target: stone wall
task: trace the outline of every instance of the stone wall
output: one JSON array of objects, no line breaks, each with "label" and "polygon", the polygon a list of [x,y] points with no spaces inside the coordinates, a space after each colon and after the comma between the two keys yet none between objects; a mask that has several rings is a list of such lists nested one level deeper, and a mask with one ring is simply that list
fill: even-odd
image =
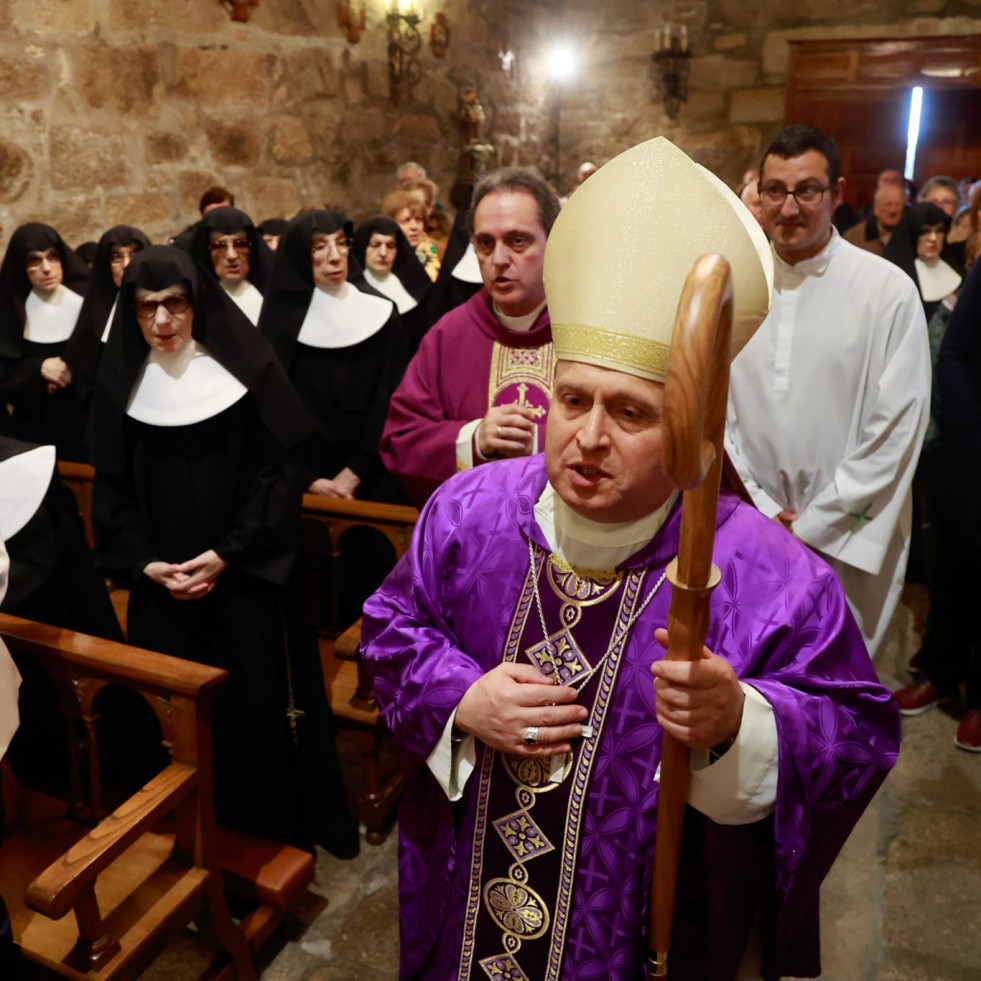
[{"label": "stone wall", "polygon": [[[560,30],[581,51],[582,61],[577,77],[565,85],[561,93],[560,148],[562,190],[573,187],[579,162],[590,158],[599,164],[639,141],[663,134],[733,185],[747,168],[757,166],[763,150],[783,122],[785,85],[789,59],[789,39],[908,37],[981,33],[981,0],[800,0],[794,4],[781,0],[686,0],[655,4],[641,0],[565,0],[551,5],[553,11],[561,9]],[[692,53],[689,98],[675,123],[667,119],[651,73],[654,33],[665,9],[672,9],[674,21],[687,24]],[[530,50],[524,59],[535,86],[548,90],[543,63]],[[554,154],[554,121],[549,153]]]},{"label": "stone wall", "polygon": [[[688,0],[677,7],[692,39],[691,95],[677,122],[667,120],[650,74],[653,37],[665,6],[642,0],[420,0],[425,11],[443,10],[452,33],[445,59],[436,59],[426,43],[420,56],[424,76],[410,101],[396,108],[389,99],[382,0],[366,0],[368,25],[359,44],[349,44],[337,22],[337,0],[261,0],[246,23],[233,22],[219,0],[0,0],[0,247],[17,224],[27,220],[49,220],[73,245],[122,220],[140,226],[159,241],[196,218],[197,197],[211,182],[228,185],[255,219],[292,213],[303,204],[338,203],[358,218],[368,216],[391,185],[396,164],[410,157],[421,161],[445,191],[453,183],[460,146],[458,94],[465,81],[477,82],[499,163],[534,163],[553,176],[557,152],[561,163],[560,191],[569,191],[581,159],[603,161],[640,140],[664,133],[732,183],[751,165],[782,120],[788,38],[906,36],[980,32],[981,0],[806,0],[792,5],[779,0]],[[542,55],[554,37],[573,38],[583,58],[577,76],[559,90],[547,79]],[[502,71],[497,51],[511,49],[516,57],[510,71]]]},{"label": "stone wall", "polygon": [[[568,85],[562,97],[561,136],[561,181],[566,190],[574,184],[578,163],[589,158],[600,164],[633,144],[658,135],[667,136],[729,183],[736,184],[746,168],[758,166],[760,155],[784,121],[784,93],[789,57],[789,39],[916,37],[949,34],[981,34],[981,1],[907,0],[759,0],[747,4],[728,0],[695,0],[657,6],[657,19],[649,15],[653,6],[640,0],[607,0],[602,6],[583,0],[563,3],[573,35],[581,39],[584,61],[577,79]],[[674,21],[687,24],[692,53],[689,99],[675,123],[667,118],[651,73],[651,56],[661,8],[671,6]]]},{"label": "stone wall", "polygon": [[195,219],[200,192],[215,182],[230,187],[255,219],[293,213],[302,205],[338,202],[358,217],[370,215],[393,183],[396,164],[410,158],[423,160],[442,184],[453,176],[459,147],[458,94],[462,83],[481,74],[484,60],[484,0],[439,0],[453,32],[445,59],[435,59],[425,43],[420,56],[424,76],[411,102],[398,111],[389,98],[383,0],[367,0],[367,26],[359,44],[349,44],[337,23],[337,0],[261,0],[246,23],[234,22],[219,0],[0,0],[0,244],[24,220],[44,220],[56,225],[70,244],[97,237],[110,224],[125,222],[140,226],[155,240],[162,240]]}]

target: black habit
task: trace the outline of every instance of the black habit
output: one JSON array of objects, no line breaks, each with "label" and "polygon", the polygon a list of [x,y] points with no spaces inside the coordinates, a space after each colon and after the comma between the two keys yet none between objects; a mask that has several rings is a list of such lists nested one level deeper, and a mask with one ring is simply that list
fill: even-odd
[{"label": "black habit", "polygon": [[[341,780],[317,647],[307,611],[297,604],[294,579],[304,468],[291,461],[315,431],[268,344],[215,281],[199,273],[190,257],[173,247],[155,246],[137,256],[126,271],[116,318],[99,371],[94,409],[93,461],[97,472],[93,508],[99,563],[115,578],[132,583],[128,620],[130,643],[227,669],[231,680],[216,691],[213,710],[216,810],[221,823],[263,836],[305,846],[318,842],[341,856],[357,852],[357,827],[350,817]],[[236,399],[208,414],[173,425],[136,421],[132,400],[149,351],[131,305],[136,286],[156,292],[181,281],[187,284],[193,307],[193,340],[235,380],[225,387]],[[212,548],[228,565],[206,597],[180,601],[142,572],[150,561],[184,562]]]},{"label": "black habit", "polygon": [[[312,275],[311,242],[315,234],[332,234],[343,229],[349,237],[352,225],[338,212],[308,211],[293,218],[280,242],[273,278],[264,306],[260,329],[268,337],[302,400],[316,419],[327,445],[309,462],[313,478],[333,478],[346,466],[362,480],[356,496],[370,500],[402,500],[400,493],[380,462],[378,446],[392,392],[399,383],[406,364],[406,340],[394,305],[365,283],[359,262],[349,261],[348,279],[352,286],[389,306],[376,316],[377,326],[354,344],[341,346],[306,344],[300,335],[317,288]],[[367,304],[352,304],[352,310],[364,310]]]},{"label": "black habit", "polygon": [[[433,284],[397,222],[387,216],[377,215],[361,224],[354,236],[351,254],[365,271],[364,276],[366,283],[398,305],[400,321],[408,343],[408,356],[414,354],[429,325],[427,303],[433,288]],[[388,277],[396,278],[415,305],[400,305],[394,296],[385,292],[384,284],[380,285],[366,265],[366,250],[374,232],[395,238],[396,256]]]},{"label": "black habit", "polygon": [[114,248],[124,247],[139,250],[149,247],[150,241],[140,229],[126,225],[116,225],[105,232],[98,242],[92,266],[91,281],[72,335],[65,349],[64,358],[72,373],[73,385],[84,418],[88,419],[96,376],[110,317],[119,292],[113,277],[111,255]]},{"label": "black habit", "polygon": [[[89,280],[89,268],[64,242],[56,230],[42,223],[27,223],[17,228],[11,237],[0,271],[0,431],[29,442],[55,445],[60,459],[83,461],[88,459],[83,437],[84,433],[73,385],[49,393],[41,371],[42,362],[49,358],[63,356],[69,339],[46,343],[29,340],[24,336],[27,319],[26,305],[32,290],[26,267],[28,254],[56,248],[60,254],[63,274],[63,287],[83,297]],[[1,404],[7,403],[13,408],[9,417]]]}]

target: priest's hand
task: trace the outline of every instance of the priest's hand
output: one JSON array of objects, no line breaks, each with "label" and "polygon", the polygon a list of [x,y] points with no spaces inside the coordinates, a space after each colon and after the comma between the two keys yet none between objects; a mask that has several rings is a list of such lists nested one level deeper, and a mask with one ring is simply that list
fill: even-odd
[{"label": "priest's hand", "polygon": [[55,390],[68,387],[72,381],[72,375],[65,361],[59,357],[52,357],[42,360],[40,371],[43,379],[48,383],[47,387],[50,395],[53,385]]},{"label": "priest's hand", "polygon": [[349,468],[345,467],[332,479],[318,477],[307,490],[311,493],[331,497],[354,500],[356,492],[362,480]]},{"label": "priest's hand", "polygon": [[[496,666],[471,685],[458,704],[455,719],[456,727],[475,736],[491,748],[513,755],[546,756],[571,752],[570,740],[582,736],[582,724],[588,716],[587,708],[574,703],[579,693],[571,687],[553,685],[550,680],[532,665],[506,662]],[[538,740],[536,744],[526,744],[523,740],[528,727],[538,726]]]},{"label": "priest's hand", "polygon": [[219,575],[228,567],[228,563],[221,559],[214,550],[208,550],[198,556],[178,565],[176,577],[179,581],[170,589],[171,597],[181,600],[190,600],[203,598],[211,592]]},{"label": "priest's hand", "polygon": [[477,428],[475,437],[477,448],[481,456],[488,459],[496,456],[515,457],[531,455],[534,444],[535,424],[532,407],[515,403],[510,405],[492,406]]},{"label": "priest's hand", "polygon": [[793,524],[799,517],[799,513],[792,511],[788,509],[784,509],[773,517],[779,523],[787,530],[794,534],[793,528]]},{"label": "priest's hand", "polygon": [[[658,720],[664,730],[689,748],[710,748],[734,738],[740,730],[745,695],[729,662],[703,646],[701,657],[694,661],[656,661],[650,670],[654,676],[655,702]],[[662,628],[655,632],[655,638],[666,650],[668,645],[668,631]]]}]

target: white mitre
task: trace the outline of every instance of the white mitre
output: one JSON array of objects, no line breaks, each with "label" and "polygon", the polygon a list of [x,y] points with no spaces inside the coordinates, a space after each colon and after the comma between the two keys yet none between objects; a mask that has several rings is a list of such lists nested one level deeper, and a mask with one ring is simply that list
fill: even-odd
[{"label": "white mitre", "polygon": [[659,382],[664,381],[676,313],[685,279],[695,261],[704,254],[721,254],[731,266],[734,294],[732,357],[743,347],[768,313],[773,285],[773,261],[767,238],[749,211],[723,182],[662,136],[629,149],[605,165],[576,190],[558,216],[548,238],[544,264],[544,279],[556,357],[618,370]]}]

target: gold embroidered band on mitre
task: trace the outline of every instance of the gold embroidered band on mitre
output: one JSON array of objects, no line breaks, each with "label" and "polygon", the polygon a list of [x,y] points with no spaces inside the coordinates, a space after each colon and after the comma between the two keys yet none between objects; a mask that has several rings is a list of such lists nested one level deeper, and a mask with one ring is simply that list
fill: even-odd
[{"label": "gold embroidered band on mitre", "polygon": [[587,363],[622,371],[639,374],[652,380],[661,381],[665,378],[670,350],[670,346],[645,337],[592,326],[577,324],[558,324],[553,322],[551,326],[556,359],[582,361]]}]

